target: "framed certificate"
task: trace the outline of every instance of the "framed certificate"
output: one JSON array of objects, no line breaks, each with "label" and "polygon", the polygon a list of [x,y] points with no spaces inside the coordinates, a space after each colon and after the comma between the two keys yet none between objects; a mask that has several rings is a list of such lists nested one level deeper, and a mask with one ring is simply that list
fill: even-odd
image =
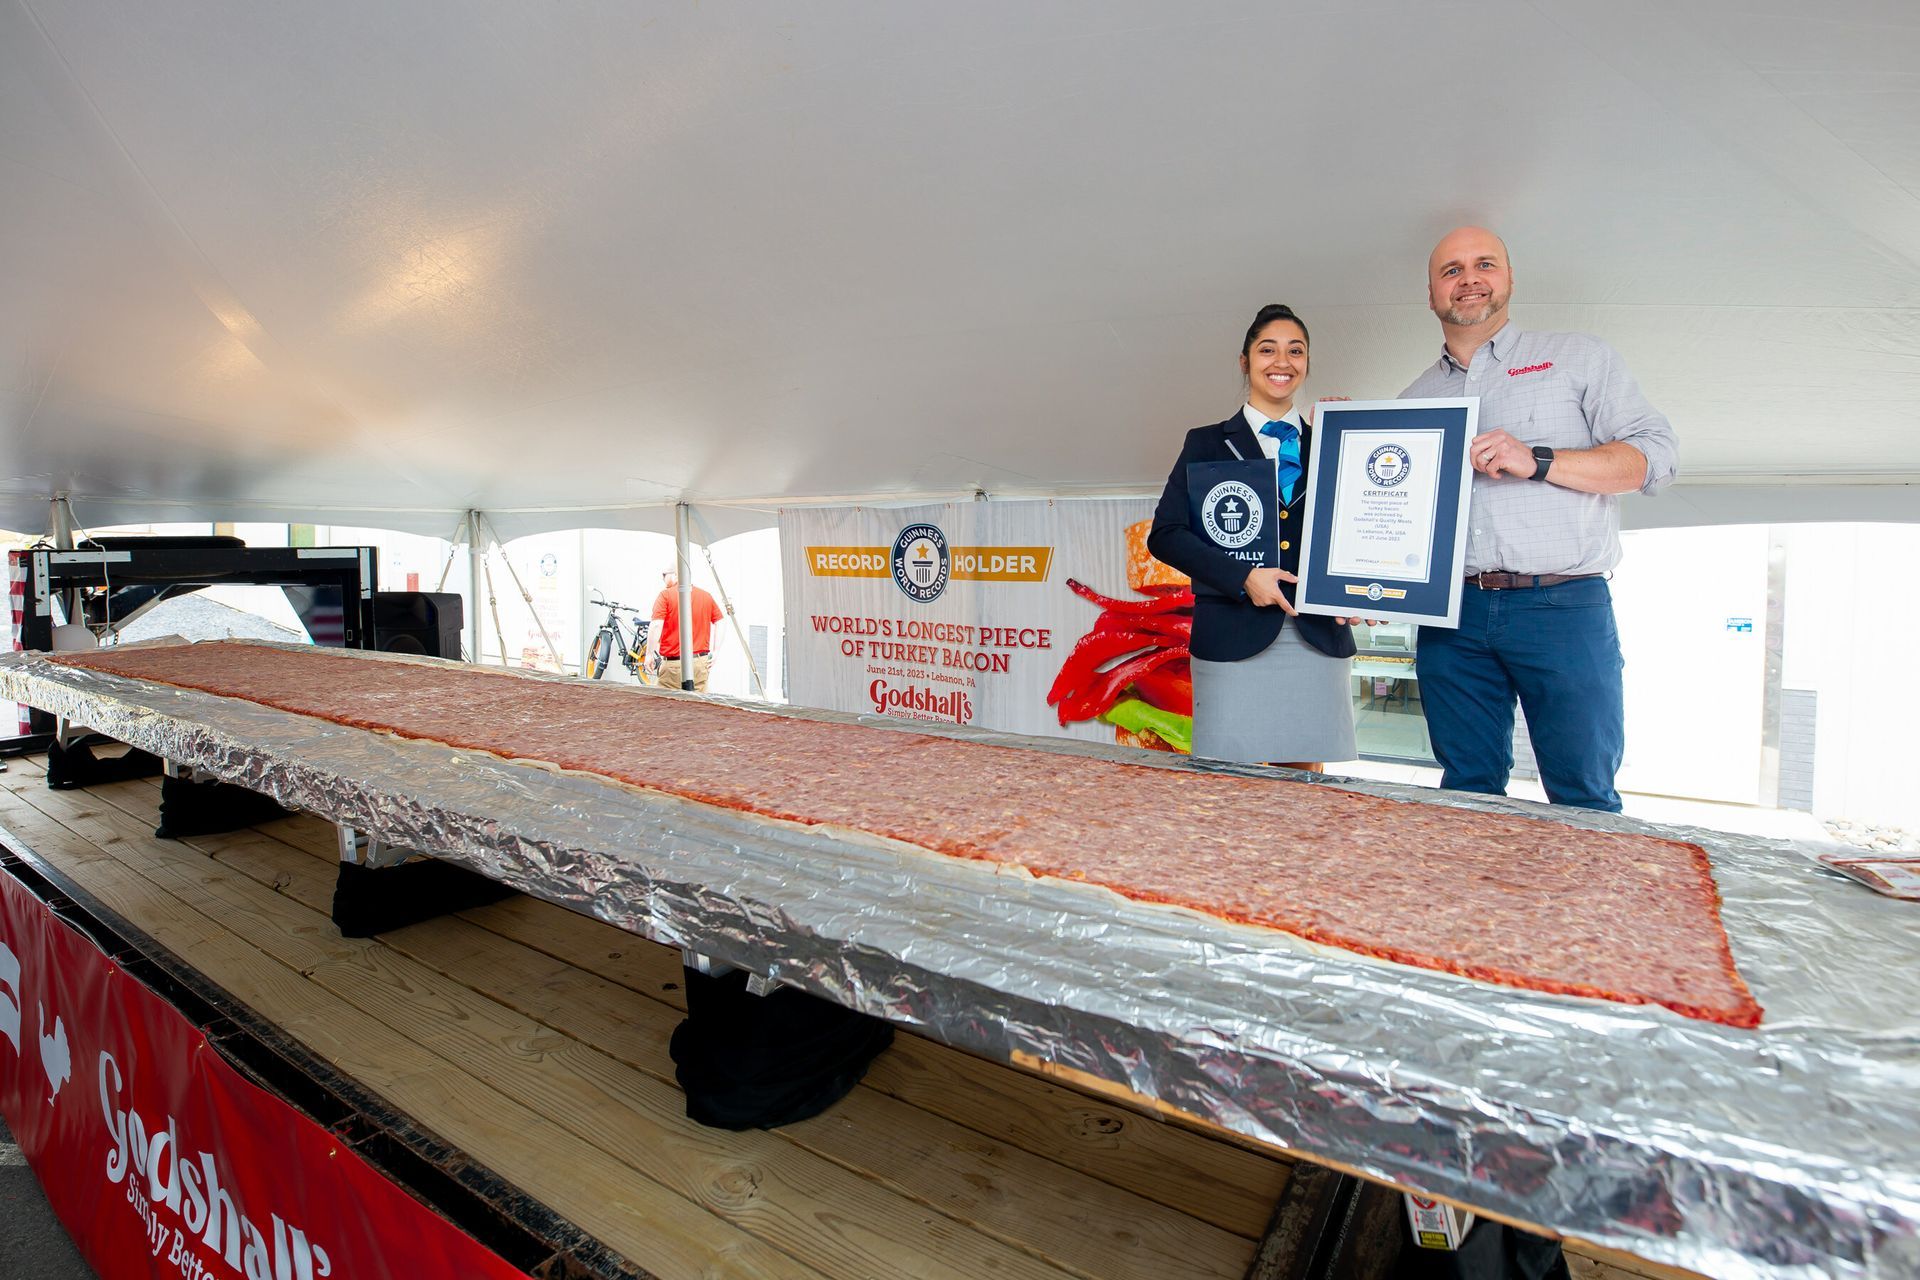
[{"label": "framed certificate", "polygon": [[1306,482],[1309,499],[1295,602],[1300,612],[1452,627],[1458,625],[1472,471],[1466,460],[1468,443],[1477,432],[1478,398],[1320,403]]}]

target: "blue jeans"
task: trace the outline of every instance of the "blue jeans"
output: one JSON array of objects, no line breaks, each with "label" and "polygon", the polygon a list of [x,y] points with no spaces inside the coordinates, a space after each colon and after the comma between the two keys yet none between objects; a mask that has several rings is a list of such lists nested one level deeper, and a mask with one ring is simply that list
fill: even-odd
[{"label": "blue jeans", "polygon": [[1504,794],[1511,766],[1515,697],[1524,712],[1544,788],[1552,803],[1615,812],[1622,807],[1613,783],[1624,754],[1623,664],[1607,581],[1599,576],[1545,587],[1491,590],[1465,586],[1459,629],[1421,627],[1416,652],[1416,671],[1432,744],[1443,771],[1443,787],[1486,794]]}]

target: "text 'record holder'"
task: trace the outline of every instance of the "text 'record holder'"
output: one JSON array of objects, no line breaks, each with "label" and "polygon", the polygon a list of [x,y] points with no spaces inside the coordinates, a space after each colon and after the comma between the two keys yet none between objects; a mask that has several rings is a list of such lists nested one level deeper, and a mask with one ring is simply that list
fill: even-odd
[{"label": "text 'record holder'", "polygon": [[1477,432],[1479,397],[1323,402],[1318,409],[1307,479],[1308,500],[1295,605],[1303,613],[1458,627],[1473,473],[1467,459],[1467,446]]}]

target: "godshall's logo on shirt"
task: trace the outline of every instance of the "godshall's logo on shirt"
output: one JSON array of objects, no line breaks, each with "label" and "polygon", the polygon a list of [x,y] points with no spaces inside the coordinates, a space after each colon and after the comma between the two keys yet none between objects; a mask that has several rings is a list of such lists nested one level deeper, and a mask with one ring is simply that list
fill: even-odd
[{"label": "godshall's logo on shirt", "polygon": [[1507,371],[1509,377],[1517,377],[1529,374],[1550,370],[1554,367],[1553,362],[1548,361],[1532,365],[1511,369]]}]

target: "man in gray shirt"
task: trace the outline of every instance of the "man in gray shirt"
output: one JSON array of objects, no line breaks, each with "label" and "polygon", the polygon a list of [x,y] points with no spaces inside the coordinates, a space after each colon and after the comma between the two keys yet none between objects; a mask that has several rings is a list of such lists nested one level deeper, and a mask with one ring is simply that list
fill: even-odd
[{"label": "man in gray shirt", "polygon": [[1444,331],[1440,358],[1402,393],[1402,398],[1479,396],[1478,434],[1468,447],[1473,479],[1465,570],[1467,577],[1459,629],[1421,627],[1415,667],[1432,742],[1448,788],[1503,795],[1512,763],[1513,710],[1516,697],[1523,708],[1545,791],[1553,802],[1615,812],[1622,808],[1613,782],[1624,753],[1622,662],[1606,576],[1619,562],[1618,495],[1633,491],[1655,494],[1675,478],[1678,446],[1670,422],[1648,404],[1615,351],[1590,334],[1523,332],[1507,318],[1513,277],[1504,242],[1490,230],[1463,226],[1440,240],[1429,260],[1429,302]]}]

